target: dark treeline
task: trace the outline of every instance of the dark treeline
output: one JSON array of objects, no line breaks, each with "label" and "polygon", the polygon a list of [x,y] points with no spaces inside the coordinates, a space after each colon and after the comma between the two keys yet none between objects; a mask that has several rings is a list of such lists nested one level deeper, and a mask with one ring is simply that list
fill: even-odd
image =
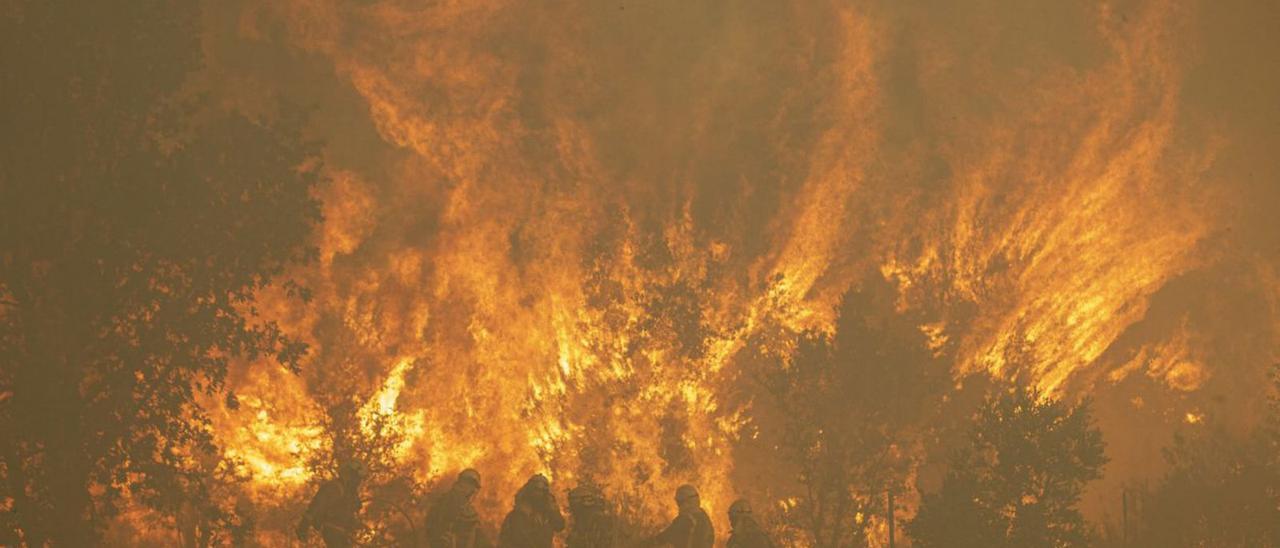
[{"label": "dark treeline", "polygon": [[[361,427],[352,408],[329,409],[330,451],[311,465],[318,480],[285,516],[269,516],[229,493],[240,479],[213,443],[198,395],[222,395],[229,360],[265,356],[294,368],[307,349],[255,315],[252,293],[272,283],[292,287],[281,275],[288,266],[310,260],[307,238],[320,215],[311,194],[320,174],[318,146],[303,139],[301,118],[285,105],[271,119],[251,118],[225,108],[184,84],[201,63],[197,3],[160,1],[109,3],[17,0],[0,3],[0,106],[3,142],[0,148],[0,545],[89,546],[131,540],[107,535],[123,509],[133,503],[157,512],[184,545],[253,545],[254,531],[282,525],[304,539],[338,511],[351,512],[344,540],[380,545],[428,542],[433,536],[431,512],[453,496],[419,483],[389,455],[399,441],[382,429]],[[956,391],[945,359],[932,353],[919,329],[920,321],[894,309],[892,287],[871,282],[845,296],[834,333],[802,334],[786,358],[761,351],[741,364],[757,381],[753,402],[780,410],[739,448],[745,468],[778,470],[805,495],[781,510],[756,500],[753,521],[779,545],[862,546],[875,540],[891,511],[897,516],[899,542],[923,546],[1280,546],[1280,402],[1275,397],[1258,429],[1243,436],[1212,424],[1190,425],[1167,452],[1168,474],[1152,485],[1133,489],[1133,514],[1124,528],[1089,526],[1078,509],[1081,493],[1106,470],[1105,441],[1091,419],[1089,401],[1054,400],[1026,387],[971,377]],[[527,493],[512,496],[513,511],[544,512],[559,499],[571,511],[563,538],[592,538],[584,545],[617,545],[657,534],[625,518],[603,488],[547,485],[532,479]],[[671,507],[691,516],[690,534],[706,538],[695,497],[682,490]],[[574,516],[591,515],[610,523],[608,533],[592,536]],[[920,503],[914,516],[885,504],[888,491]],[[750,512],[745,504],[732,509],[735,532]],[[305,306],[305,289],[295,288],[299,306]],[[780,456],[783,467],[760,464]]]},{"label": "dark treeline", "polygon": [[125,496],[173,516],[182,509],[220,519],[207,485],[219,466],[199,467],[216,453],[195,394],[221,390],[229,359],[269,354],[288,366],[305,351],[271,325],[255,321],[251,295],[290,265],[309,256],[304,244],[319,213],[310,193],[317,180],[316,151],[299,137],[296,117],[253,121],[183,88],[189,74],[200,66],[200,15],[197,2],[143,1],[133,2],[6,1],[0,4],[0,125],[0,461],[0,545],[90,546],[97,544]]},{"label": "dark treeline", "polygon": [[1235,432],[1210,417],[1178,434],[1172,446],[1164,450],[1169,470],[1157,484],[1136,486],[1130,492],[1132,518],[1128,529],[1108,531],[1107,545],[1122,546],[1127,538],[1131,546],[1184,546],[1265,547],[1280,546],[1280,364],[1271,371],[1271,395],[1259,426],[1248,433]]}]

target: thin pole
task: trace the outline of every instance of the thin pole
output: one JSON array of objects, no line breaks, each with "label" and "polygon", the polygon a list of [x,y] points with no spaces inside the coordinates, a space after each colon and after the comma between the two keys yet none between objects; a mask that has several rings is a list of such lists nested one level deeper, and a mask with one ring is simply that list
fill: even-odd
[{"label": "thin pole", "polygon": [[888,544],[889,548],[894,548],[895,544],[895,521],[894,494],[892,488],[887,491],[887,507],[888,529]]},{"label": "thin pole", "polygon": [[1122,536],[1123,544],[1125,547],[1129,546],[1128,537],[1129,528],[1128,525],[1128,503],[1127,488],[1122,489]]}]

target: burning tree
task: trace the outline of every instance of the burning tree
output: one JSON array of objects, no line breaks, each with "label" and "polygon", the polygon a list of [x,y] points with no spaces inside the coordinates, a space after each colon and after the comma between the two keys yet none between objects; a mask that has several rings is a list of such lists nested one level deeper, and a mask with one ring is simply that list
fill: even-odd
[{"label": "burning tree", "polygon": [[[361,469],[364,481],[360,499],[364,502],[361,517],[364,527],[355,534],[364,546],[395,546],[412,545],[425,539],[422,528],[429,500],[427,486],[415,479],[411,466],[398,456],[407,441],[402,419],[391,410],[377,406],[379,393],[375,393],[371,405],[357,406],[350,401],[328,408],[324,428],[328,438],[326,450],[317,452],[308,464],[314,478],[334,478],[343,464],[355,464]],[[400,371],[410,364],[405,361]]]},{"label": "burning tree", "polygon": [[305,349],[269,323],[256,321],[251,296],[290,264],[308,257],[303,243],[319,211],[309,193],[318,177],[312,148],[296,138],[297,124],[281,117],[278,124],[250,120],[180,91],[188,73],[199,65],[198,8],[192,3],[144,2],[117,5],[56,2],[8,2],[0,19],[1,55],[11,74],[0,85],[6,131],[13,136],[0,151],[0,354],[0,544],[83,546],[99,544],[100,526],[119,511],[126,496],[177,520],[222,521],[233,511],[215,507],[209,494],[221,468],[197,394],[220,392],[230,359],[266,355],[293,365]]}]

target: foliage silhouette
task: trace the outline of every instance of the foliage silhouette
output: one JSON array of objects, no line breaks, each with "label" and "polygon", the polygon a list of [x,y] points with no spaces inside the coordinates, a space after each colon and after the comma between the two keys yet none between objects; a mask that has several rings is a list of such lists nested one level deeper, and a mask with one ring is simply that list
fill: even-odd
[{"label": "foliage silhouette", "polygon": [[794,465],[799,487],[797,503],[779,517],[783,528],[804,533],[791,540],[821,547],[865,545],[873,517],[884,518],[886,489],[900,490],[910,464],[902,448],[914,444],[935,408],[936,396],[948,386],[949,372],[940,359],[931,354],[917,319],[899,313],[894,307],[895,291],[882,277],[872,275],[860,288],[844,295],[833,334],[814,332],[801,334],[788,364],[763,363],[762,386],[768,397],[758,405],[775,405],[783,423],[762,430],[762,441],[779,446],[786,460]]},{"label": "foliage silhouette", "polygon": [[0,149],[0,332],[0,496],[13,502],[0,511],[0,542],[93,546],[125,493],[171,516],[185,514],[218,521],[234,512],[212,506],[209,483],[222,471],[197,395],[221,391],[230,359],[268,356],[294,368],[306,347],[285,337],[275,325],[257,319],[251,296],[291,265],[314,255],[304,244],[319,213],[310,193],[319,176],[314,146],[299,139],[300,119],[284,113],[273,123],[246,119],[182,90],[188,74],[200,66],[199,9],[196,3],[155,2],[103,3],[19,1],[7,4],[0,18],[0,55],[8,74],[0,83],[5,140]]},{"label": "foliage silhouette", "polygon": [[1012,388],[989,397],[977,412],[969,440],[950,457],[950,469],[938,493],[926,494],[916,517],[907,527],[917,546],[978,547],[1049,547],[1085,545],[1089,534],[1077,505],[1086,483],[1099,477],[1106,460],[1101,432],[1092,424],[1088,401],[1075,406],[1060,400],[1044,399],[1037,390]]},{"label": "foliage silhouette", "polygon": [[1132,533],[1139,545],[1162,546],[1216,546],[1227,547],[1280,546],[1280,364],[1272,368],[1272,390],[1266,415],[1257,427],[1243,436],[1207,419],[1205,423],[1187,425],[1187,431],[1177,435],[1174,444],[1165,451],[1170,469],[1155,488],[1142,496],[1138,525]]}]

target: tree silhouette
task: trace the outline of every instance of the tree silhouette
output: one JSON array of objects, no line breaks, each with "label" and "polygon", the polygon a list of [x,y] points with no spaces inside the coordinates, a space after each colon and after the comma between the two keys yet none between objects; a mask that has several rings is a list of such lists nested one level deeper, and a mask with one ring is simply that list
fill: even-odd
[{"label": "tree silhouette", "polygon": [[1142,511],[1135,537],[1141,545],[1162,546],[1219,546],[1223,547],[1280,546],[1280,364],[1272,370],[1272,391],[1267,415],[1256,429],[1241,437],[1209,419],[1203,424],[1188,425],[1189,431],[1180,433],[1165,454],[1171,468],[1158,485],[1142,499]]},{"label": "tree silhouette", "polygon": [[913,444],[935,407],[936,395],[946,388],[949,374],[945,365],[930,352],[917,320],[895,310],[895,290],[881,278],[873,274],[860,288],[844,295],[833,335],[814,331],[800,335],[789,363],[764,363],[763,386],[769,398],[759,402],[758,413],[781,417],[781,423],[761,429],[763,443],[777,444],[786,460],[794,465],[800,489],[796,504],[780,518],[788,528],[803,530],[806,543],[825,547],[865,545],[872,516],[884,517],[884,494],[887,489],[899,488],[909,464],[902,448]]},{"label": "tree silhouette", "polygon": [[950,469],[938,493],[927,494],[915,519],[907,527],[918,546],[977,547],[1048,547],[1084,545],[1088,540],[1084,520],[1076,507],[1085,484],[1099,477],[1106,460],[1100,431],[1091,424],[1088,402],[1074,406],[1059,400],[1044,400],[1036,390],[1010,389],[988,398],[976,414],[970,437],[950,458]]},{"label": "tree silhouette", "polygon": [[229,359],[269,355],[295,366],[305,347],[284,337],[274,325],[256,320],[252,295],[291,264],[312,254],[303,245],[319,210],[309,194],[318,177],[313,147],[298,140],[298,118],[283,115],[273,124],[245,119],[190,94],[178,93],[189,72],[199,66],[198,3],[148,1],[120,3],[16,1],[0,9],[0,56],[8,73],[0,82],[4,142],[0,149],[0,417],[0,497],[1,543],[95,545],[100,525],[115,513],[124,494],[174,515],[191,504],[208,511],[207,489],[201,487],[216,456],[196,394],[221,390]]}]

